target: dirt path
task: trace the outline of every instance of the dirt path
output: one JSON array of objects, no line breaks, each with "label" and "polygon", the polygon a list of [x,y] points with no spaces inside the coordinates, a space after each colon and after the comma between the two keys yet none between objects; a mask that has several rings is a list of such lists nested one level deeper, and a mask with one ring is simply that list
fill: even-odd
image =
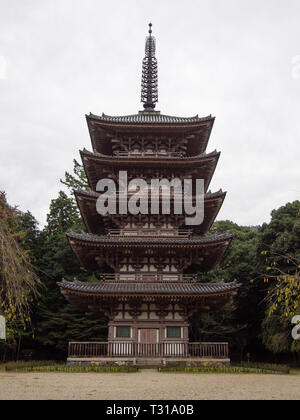
[{"label": "dirt path", "polygon": [[79,399],[117,400],[174,399],[182,400],[187,399],[287,399],[300,400],[300,375],[259,375],[251,374],[247,375],[213,374],[165,374],[149,370],[145,370],[139,373],[128,374],[76,373],[0,373],[0,400],[29,399],[53,400],[60,399],[74,400]]}]

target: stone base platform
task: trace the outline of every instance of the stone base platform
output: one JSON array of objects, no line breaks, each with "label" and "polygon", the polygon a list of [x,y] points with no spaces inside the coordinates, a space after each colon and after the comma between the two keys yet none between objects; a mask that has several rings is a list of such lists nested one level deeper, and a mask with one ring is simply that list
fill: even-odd
[{"label": "stone base platform", "polygon": [[67,366],[131,366],[145,368],[152,367],[183,366],[187,367],[200,366],[226,366],[230,365],[230,358],[223,359],[213,358],[181,357],[170,357],[162,358],[158,357],[152,358],[120,357],[87,358],[69,357],[67,360]]}]

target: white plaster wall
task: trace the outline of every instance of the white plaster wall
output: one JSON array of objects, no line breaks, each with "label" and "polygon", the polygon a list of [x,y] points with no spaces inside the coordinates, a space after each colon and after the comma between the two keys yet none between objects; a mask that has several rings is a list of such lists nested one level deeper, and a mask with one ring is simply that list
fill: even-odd
[{"label": "white plaster wall", "polygon": [[146,312],[142,312],[142,313],[139,317],[138,319],[143,320],[147,320],[148,318],[148,313]]},{"label": "white plaster wall", "polygon": [[150,319],[153,320],[158,320],[159,318],[160,317],[156,315],[155,312],[150,312]]}]

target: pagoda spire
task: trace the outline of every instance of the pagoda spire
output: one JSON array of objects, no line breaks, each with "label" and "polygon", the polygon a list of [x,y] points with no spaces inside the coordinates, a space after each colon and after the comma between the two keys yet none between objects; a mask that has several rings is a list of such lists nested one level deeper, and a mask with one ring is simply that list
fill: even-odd
[{"label": "pagoda spire", "polygon": [[142,78],[141,97],[141,102],[143,102],[145,110],[154,110],[155,106],[158,101],[158,81],[157,60],[155,56],[155,49],[156,45],[155,43],[155,39],[152,35],[152,23],[149,23],[149,34],[146,39],[145,48],[145,57],[143,60]]}]

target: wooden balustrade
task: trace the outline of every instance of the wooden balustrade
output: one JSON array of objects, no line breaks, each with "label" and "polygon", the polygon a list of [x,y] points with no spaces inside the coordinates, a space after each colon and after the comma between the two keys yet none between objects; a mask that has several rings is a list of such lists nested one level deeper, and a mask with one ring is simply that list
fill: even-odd
[{"label": "wooden balustrade", "polygon": [[210,358],[228,358],[229,354],[228,343],[189,343],[189,350],[191,357]]},{"label": "wooden balustrade", "polygon": [[228,358],[229,353],[228,348],[228,343],[184,343],[180,342],[150,343],[139,343],[127,341],[128,342],[81,342],[83,343],[73,342],[69,342],[69,357],[81,357],[85,358],[102,357],[124,357],[128,356],[133,357],[187,357],[206,358],[221,359]]},{"label": "wooden balustrade", "polygon": [[169,273],[165,273],[161,274],[146,272],[121,272],[119,273],[101,273],[99,274],[102,281],[111,282],[133,282],[146,281],[146,277],[151,277],[151,282],[174,282],[195,283],[197,280],[197,274],[191,274]]},{"label": "wooden balustrade", "polygon": [[182,152],[154,151],[150,150],[148,151],[140,151],[136,152],[132,151],[114,151],[114,156],[119,157],[133,157],[137,158],[141,157],[141,158],[146,156],[151,157],[178,157],[176,158],[184,157],[184,153]]},{"label": "wooden balustrade", "polygon": [[111,229],[107,231],[107,237],[130,237],[141,236],[146,237],[144,236],[157,237],[182,237],[187,238],[191,236],[193,230],[183,229],[176,230],[168,229],[138,229],[131,228],[122,230],[115,229]]}]

